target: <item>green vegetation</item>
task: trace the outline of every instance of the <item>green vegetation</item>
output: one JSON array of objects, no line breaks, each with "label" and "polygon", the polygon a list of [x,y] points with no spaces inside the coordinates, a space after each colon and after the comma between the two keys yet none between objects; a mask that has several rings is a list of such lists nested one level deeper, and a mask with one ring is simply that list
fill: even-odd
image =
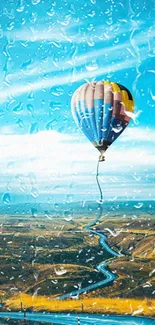
[{"label": "green vegetation", "polygon": [[[87,217],[79,218],[67,221],[62,218],[26,218],[9,216],[5,217],[1,216],[0,224],[2,224],[0,238],[0,261],[1,265],[0,276],[0,295],[3,300],[10,299],[21,293],[31,296],[55,297],[79,288],[104,279],[104,275],[96,270],[95,266],[104,260],[108,260],[111,256],[103,249],[98,242],[98,237],[89,233],[84,227],[91,219]],[[128,217],[122,219],[114,218],[104,218],[94,227],[99,231],[107,234],[107,240],[112,247],[123,254],[121,257],[117,258],[109,265],[110,269],[118,275],[118,277],[113,284],[85,294],[81,298],[101,297],[120,298],[140,298],[144,297],[153,298],[155,294],[155,271],[154,253],[155,241],[154,218],[144,217],[133,220]]]}]

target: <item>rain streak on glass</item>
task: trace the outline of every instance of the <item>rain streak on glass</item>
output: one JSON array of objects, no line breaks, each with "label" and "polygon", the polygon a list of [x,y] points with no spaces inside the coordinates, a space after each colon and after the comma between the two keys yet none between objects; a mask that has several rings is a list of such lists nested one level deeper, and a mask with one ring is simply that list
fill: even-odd
[{"label": "rain streak on glass", "polygon": [[1,82],[0,87],[0,189],[1,193],[0,218],[0,324],[53,324],[86,324],[98,325],[107,323],[121,325],[153,325],[155,288],[154,281],[155,270],[154,257],[155,244],[154,237],[155,195],[154,188],[155,174],[154,170],[155,160],[155,111],[154,107],[155,95],[154,79],[155,75],[154,62],[154,19],[155,5],[154,0],[129,0],[125,1],[75,0],[29,0],[1,0],[0,11],[0,73]]}]

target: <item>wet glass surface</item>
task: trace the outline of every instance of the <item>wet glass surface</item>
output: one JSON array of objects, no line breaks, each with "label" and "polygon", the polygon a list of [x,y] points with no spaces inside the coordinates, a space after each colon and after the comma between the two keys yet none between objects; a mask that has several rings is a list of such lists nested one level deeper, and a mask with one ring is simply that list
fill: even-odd
[{"label": "wet glass surface", "polygon": [[[98,324],[104,321],[97,315],[110,314],[111,324],[128,322],[124,316],[115,320],[115,315],[125,315],[154,317],[155,299],[154,262],[155,234],[155,192],[154,187],[155,175],[154,170],[155,158],[155,106],[154,71],[155,55],[154,43],[155,1],[131,0],[116,2],[112,0],[103,1],[99,0],[57,0],[53,1],[33,0],[1,0],[0,7],[0,190],[0,312],[25,312],[30,314],[40,312],[71,313],[92,313],[96,314]],[[129,318],[129,324],[153,324],[151,320]],[[30,320],[6,320],[1,320],[1,324],[28,324]],[[74,92],[85,83],[88,92],[74,97]],[[81,324],[87,324],[87,316],[83,314],[81,318]],[[105,161],[96,166],[101,152],[100,160],[104,160],[104,151],[106,145]],[[69,319],[70,324],[77,324],[77,316]],[[98,87],[101,80],[104,87],[104,96]],[[95,320],[89,319],[89,324]]]}]

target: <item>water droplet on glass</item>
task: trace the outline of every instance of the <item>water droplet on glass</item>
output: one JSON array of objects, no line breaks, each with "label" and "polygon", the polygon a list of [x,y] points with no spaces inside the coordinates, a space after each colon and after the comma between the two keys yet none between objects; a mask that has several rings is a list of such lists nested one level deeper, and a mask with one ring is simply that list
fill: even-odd
[{"label": "water droplet on glass", "polygon": [[88,14],[88,16],[93,17],[95,16],[95,11],[93,10],[92,9],[91,13]]},{"label": "water droplet on glass", "polygon": [[155,100],[155,96],[152,92],[152,89],[150,89],[150,93],[153,100],[154,102]]},{"label": "water droplet on glass", "polygon": [[113,127],[112,130],[113,131],[116,133],[118,133],[122,131],[123,127],[120,125],[121,126]]},{"label": "water droplet on glass", "polygon": [[11,31],[14,27],[14,22],[10,22],[7,26],[7,30]]},{"label": "water droplet on glass", "polygon": [[9,204],[11,202],[11,198],[10,193],[5,193],[2,198],[4,204]]},{"label": "water droplet on glass", "polygon": [[52,216],[50,212],[48,211],[44,211],[44,214],[46,218],[51,219],[52,219]]},{"label": "water droplet on glass", "polygon": [[64,91],[62,87],[53,87],[52,89],[51,87],[51,92],[53,95],[58,97],[59,96],[63,95],[64,93]]},{"label": "water droplet on glass", "polygon": [[86,70],[89,71],[93,71],[99,68],[98,67],[98,66],[95,60],[94,60],[90,63],[86,64]]},{"label": "water droplet on glass", "polygon": [[40,0],[31,0],[31,3],[34,5],[36,5],[40,3]]},{"label": "water droplet on glass", "polygon": [[72,211],[68,210],[67,210],[65,211],[64,212],[64,219],[67,221],[71,221],[73,217],[73,215]]},{"label": "water droplet on glass", "polygon": [[55,41],[51,41],[50,44],[53,44],[56,48],[60,48],[61,47],[61,43],[60,45],[59,43]]},{"label": "water droplet on glass", "polygon": [[1,28],[1,24],[0,27],[0,38],[4,37],[3,36],[3,29]]},{"label": "water droplet on glass", "polygon": [[58,275],[62,275],[67,273],[67,272],[64,268],[56,269],[57,268],[54,269],[56,274]]},{"label": "water droplet on glass", "polygon": [[31,193],[31,197],[32,195],[35,199],[36,198],[39,196],[39,192],[37,188],[36,187],[32,187],[31,190],[30,195]]},{"label": "water droplet on glass", "polygon": [[50,102],[49,106],[50,110],[51,108],[53,112],[54,111],[60,110],[60,109],[62,105],[62,103],[58,102],[52,102],[54,101]]},{"label": "water droplet on glass", "polygon": [[139,124],[138,117],[139,119],[139,116],[142,112],[142,110],[140,110],[136,113],[134,113],[125,111],[125,114],[131,118],[136,125]]},{"label": "water droplet on glass", "polygon": [[47,10],[47,15],[51,17],[53,17],[55,13],[54,9],[52,8]]},{"label": "water droplet on glass", "polygon": [[4,116],[4,112],[1,108],[0,111],[0,117]]},{"label": "water droplet on glass", "polygon": [[20,68],[23,69],[27,68],[28,66],[32,64],[33,60],[32,58],[22,64]]},{"label": "water droplet on glass", "polygon": [[107,130],[107,129],[108,128],[105,127],[101,128],[101,132],[102,130],[103,132]]},{"label": "water droplet on glass", "polygon": [[54,208],[57,208],[55,209],[59,208],[59,207],[58,203],[54,203]]},{"label": "water droplet on glass", "polygon": [[134,205],[135,208],[140,209],[143,205],[144,204],[140,202],[136,205]]},{"label": "water droplet on glass", "polygon": [[33,117],[34,115],[33,116],[34,108],[32,104],[27,104],[27,106],[26,106],[28,110],[32,115]]},{"label": "water droplet on glass", "polygon": [[91,47],[93,47],[95,44],[93,39],[92,38],[88,38],[90,39],[87,39],[87,44]]},{"label": "water droplet on glass", "polygon": [[28,96],[28,100],[30,101],[34,99],[34,94],[35,93],[31,92],[30,93]]},{"label": "water droplet on glass", "polygon": [[17,6],[16,11],[19,12],[23,12],[24,8],[24,4],[23,0],[19,0]]},{"label": "water droplet on glass", "polygon": [[117,200],[117,196],[114,197],[108,200],[109,201],[113,201]]},{"label": "water droplet on glass", "polygon": [[35,208],[31,208],[31,213],[33,218],[37,217],[37,209]]},{"label": "water droplet on glass", "polygon": [[16,114],[19,114],[22,109],[23,109],[23,105],[21,101],[18,105],[13,108],[13,112]]},{"label": "water droplet on glass", "polygon": [[135,173],[133,176],[133,177],[136,181],[140,181],[141,179],[141,177],[136,175]]},{"label": "water droplet on glass", "polygon": [[39,123],[35,122],[33,124],[32,122],[29,133],[32,134],[39,132],[38,131],[38,124]]},{"label": "water droplet on glass", "polygon": [[23,25],[27,22],[26,21],[23,17],[21,20],[21,24]]},{"label": "water droplet on glass", "polygon": [[53,121],[52,120],[48,122],[45,127],[47,131],[48,130],[52,130],[53,128],[52,127]]},{"label": "water droplet on glass", "polygon": [[66,202],[68,203],[73,202],[74,197],[75,196],[71,194],[67,194],[66,197]]}]

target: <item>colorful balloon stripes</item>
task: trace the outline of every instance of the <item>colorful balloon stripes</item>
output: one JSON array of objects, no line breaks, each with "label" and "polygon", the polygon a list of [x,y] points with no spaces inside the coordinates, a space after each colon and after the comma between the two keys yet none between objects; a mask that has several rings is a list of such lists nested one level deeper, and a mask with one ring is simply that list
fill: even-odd
[{"label": "colorful balloon stripes", "polygon": [[105,152],[110,145],[116,140],[126,127],[129,123],[131,118],[131,114],[127,114],[134,111],[134,101],[132,96],[129,90],[123,86],[119,84],[113,82],[105,81],[100,81],[92,83],[85,84],[78,88],[73,95],[71,104],[72,114],[74,119],[76,123],[81,129],[86,136],[101,153]]}]

